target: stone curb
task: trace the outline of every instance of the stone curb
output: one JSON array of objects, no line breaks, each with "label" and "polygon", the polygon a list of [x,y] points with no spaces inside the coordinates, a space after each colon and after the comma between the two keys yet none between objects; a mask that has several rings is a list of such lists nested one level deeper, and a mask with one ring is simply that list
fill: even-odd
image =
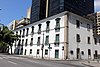
[{"label": "stone curb", "polygon": [[96,67],[92,65],[91,65],[88,63],[84,63],[82,62],[81,64],[91,67]]}]

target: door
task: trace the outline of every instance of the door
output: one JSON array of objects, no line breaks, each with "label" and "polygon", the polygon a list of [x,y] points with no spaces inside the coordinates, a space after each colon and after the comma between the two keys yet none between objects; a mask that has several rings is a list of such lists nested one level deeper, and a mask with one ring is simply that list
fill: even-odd
[{"label": "door", "polygon": [[26,51],[28,50],[25,49],[24,55],[26,55]]},{"label": "door", "polygon": [[77,55],[77,59],[80,59],[80,48],[77,48],[76,51]]},{"label": "door", "polygon": [[59,58],[59,50],[55,50],[55,58]]},{"label": "door", "polygon": [[96,49],[95,51],[95,59],[97,59],[98,55],[98,53]]}]

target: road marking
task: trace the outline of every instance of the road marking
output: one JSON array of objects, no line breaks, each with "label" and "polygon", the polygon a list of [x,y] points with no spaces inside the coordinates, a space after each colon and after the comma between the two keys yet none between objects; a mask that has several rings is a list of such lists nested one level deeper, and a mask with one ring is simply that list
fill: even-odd
[{"label": "road marking", "polygon": [[10,61],[7,62],[14,64],[18,64],[17,63]]}]

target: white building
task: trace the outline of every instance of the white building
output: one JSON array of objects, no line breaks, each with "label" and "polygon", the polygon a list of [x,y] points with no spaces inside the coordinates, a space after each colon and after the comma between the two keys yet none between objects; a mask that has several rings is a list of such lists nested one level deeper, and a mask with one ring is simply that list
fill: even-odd
[{"label": "white building", "polygon": [[77,15],[70,12],[64,11],[66,12],[61,13],[56,15],[42,20],[28,25],[18,29],[14,30],[15,34],[20,35],[21,35],[20,40],[16,40],[14,44],[13,45],[13,53],[18,54],[24,55],[31,56],[38,58],[42,58],[53,59],[85,59],[94,59],[94,55],[96,55],[96,56],[100,54],[100,47],[99,43],[96,42],[93,36],[93,33],[92,28],[93,22],[87,19]]},{"label": "white building", "polygon": [[97,28],[96,27],[97,31],[97,35],[100,35],[100,11],[98,12],[96,12],[96,26]]}]

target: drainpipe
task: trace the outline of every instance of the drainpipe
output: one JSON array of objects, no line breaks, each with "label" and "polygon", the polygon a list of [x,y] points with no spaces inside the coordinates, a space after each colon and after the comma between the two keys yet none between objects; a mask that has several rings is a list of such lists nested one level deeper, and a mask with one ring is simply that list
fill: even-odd
[{"label": "drainpipe", "polygon": [[65,60],[68,59],[68,31],[69,33],[68,29],[69,31],[68,20],[68,13],[66,13],[64,17],[64,58]]},{"label": "drainpipe", "polygon": [[43,55],[44,43],[44,30],[43,33],[43,43],[41,48],[42,52],[42,59],[44,59]]},{"label": "drainpipe", "polygon": [[49,5],[47,4],[49,4],[49,0],[46,0],[46,19],[48,16],[48,9]]}]

